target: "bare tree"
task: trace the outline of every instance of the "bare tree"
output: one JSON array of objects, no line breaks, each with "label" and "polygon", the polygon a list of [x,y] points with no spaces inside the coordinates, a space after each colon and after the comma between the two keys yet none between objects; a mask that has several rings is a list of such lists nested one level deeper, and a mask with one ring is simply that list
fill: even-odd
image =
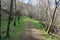
[{"label": "bare tree", "polygon": [[6,37],[9,37],[10,36],[9,33],[11,21],[12,12],[13,4],[13,0],[11,0],[10,9],[8,21],[7,29],[7,33]]},{"label": "bare tree", "polygon": [[57,0],[55,0],[55,5],[56,5],[54,10],[53,15],[48,28],[47,32],[49,33],[49,30],[54,21],[55,16],[57,8],[59,7],[59,4],[60,0],[57,2]]},{"label": "bare tree", "polygon": [[29,16],[31,19],[33,15],[32,12],[33,8],[32,10],[33,6],[32,5],[32,0],[29,0],[28,3],[29,4],[31,4],[31,8],[29,12],[28,10]]},{"label": "bare tree", "polygon": [[46,8],[46,22],[45,27],[46,25],[45,30],[46,31],[47,31],[49,23],[48,16],[48,12],[51,11],[50,8],[50,4],[49,0],[47,0],[48,3],[46,4],[48,4]]}]

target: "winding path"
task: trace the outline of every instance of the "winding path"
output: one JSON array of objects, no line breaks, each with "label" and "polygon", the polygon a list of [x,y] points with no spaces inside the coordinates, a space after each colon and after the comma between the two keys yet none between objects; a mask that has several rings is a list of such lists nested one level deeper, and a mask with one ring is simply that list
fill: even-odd
[{"label": "winding path", "polygon": [[22,34],[21,40],[43,40],[41,36],[39,31],[35,28],[34,27],[33,23],[29,22],[26,22],[24,26],[25,26],[24,31]]}]

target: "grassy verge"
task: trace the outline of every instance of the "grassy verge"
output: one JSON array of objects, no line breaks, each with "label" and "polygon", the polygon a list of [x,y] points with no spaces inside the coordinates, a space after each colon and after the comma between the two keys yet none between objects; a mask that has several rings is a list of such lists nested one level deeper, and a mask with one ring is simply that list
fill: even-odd
[{"label": "grassy verge", "polygon": [[24,17],[21,17],[20,19],[20,23],[19,25],[18,21],[16,17],[16,26],[13,25],[14,21],[11,21],[10,28],[10,38],[8,39],[9,38],[5,38],[6,34],[7,24],[8,23],[7,20],[2,20],[2,25],[1,29],[2,33],[2,40],[19,40],[20,38],[20,36],[24,30]]},{"label": "grassy verge", "polygon": [[39,22],[33,19],[27,18],[28,21],[32,22],[35,26],[35,28],[39,30],[41,35],[44,40],[60,40],[60,39],[53,36],[47,34],[45,30],[44,32],[43,26],[40,24],[39,23]]},{"label": "grassy verge", "polygon": [[18,20],[16,18],[16,24],[17,24],[15,28],[13,24],[14,21],[11,22],[10,29],[10,35],[11,37],[9,39],[5,38],[6,34],[7,22],[6,20],[2,20],[2,25],[1,29],[2,33],[2,40],[20,40],[20,37],[22,36],[20,36],[24,30],[24,23],[27,21],[32,22],[34,24],[35,28],[39,30],[41,35],[44,40],[60,40],[59,38],[54,37],[47,34],[42,27],[44,27],[40,24],[39,23],[39,22],[35,20],[28,17],[26,17],[22,16],[20,19],[20,24],[18,24]]}]

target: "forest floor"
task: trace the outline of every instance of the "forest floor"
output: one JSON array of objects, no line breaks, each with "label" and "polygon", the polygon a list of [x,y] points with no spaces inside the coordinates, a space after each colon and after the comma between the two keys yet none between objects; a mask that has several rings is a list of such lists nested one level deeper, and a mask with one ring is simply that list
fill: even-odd
[{"label": "forest floor", "polygon": [[5,38],[6,34],[7,24],[8,23],[7,18],[4,18],[2,21],[2,28],[1,26],[2,38],[0,39],[5,40],[60,40],[59,38],[54,37],[47,34],[45,30],[44,32],[44,29],[42,25],[36,20],[35,19],[23,16],[20,18],[20,24],[17,18],[16,19],[16,26],[13,25],[14,22],[13,19],[10,25],[10,38]]},{"label": "forest floor", "polygon": [[20,40],[43,40],[40,34],[40,31],[35,28],[33,23],[31,22],[26,22],[25,25],[24,32],[23,30],[22,36]]}]

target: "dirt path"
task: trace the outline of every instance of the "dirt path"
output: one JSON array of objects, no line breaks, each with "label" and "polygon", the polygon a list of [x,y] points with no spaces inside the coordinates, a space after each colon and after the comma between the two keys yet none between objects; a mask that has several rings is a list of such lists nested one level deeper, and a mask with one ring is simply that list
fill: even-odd
[{"label": "dirt path", "polygon": [[35,26],[30,22],[26,22],[25,24],[25,28],[23,33],[22,34],[21,40],[43,40],[41,36],[39,31],[33,27]]}]

